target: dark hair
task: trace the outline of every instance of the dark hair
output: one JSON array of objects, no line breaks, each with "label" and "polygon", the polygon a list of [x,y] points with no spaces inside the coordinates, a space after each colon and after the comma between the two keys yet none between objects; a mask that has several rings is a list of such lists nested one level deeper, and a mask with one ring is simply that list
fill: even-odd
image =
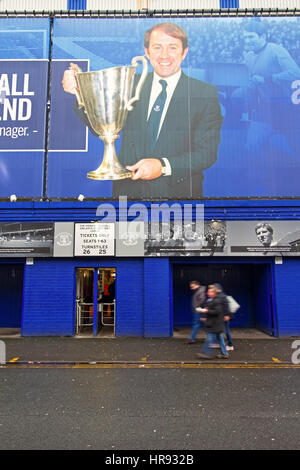
[{"label": "dark hair", "polygon": [[151,28],[145,32],[144,39],[144,46],[147,50],[149,47],[151,33],[155,30],[161,30],[167,34],[177,39],[181,40],[184,51],[188,46],[188,38],[186,32],[179,26],[176,24],[167,22],[165,23],[159,23],[155,25]]}]

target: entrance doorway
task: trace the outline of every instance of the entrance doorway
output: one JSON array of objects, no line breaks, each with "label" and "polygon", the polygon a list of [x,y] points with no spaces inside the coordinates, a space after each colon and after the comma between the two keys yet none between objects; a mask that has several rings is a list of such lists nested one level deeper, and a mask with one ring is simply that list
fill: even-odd
[{"label": "entrance doorway", "polygon": [[100,328],[107,331],[114,329],[115,323],[115,288],[116,272],[115,268],[99,268],[97,273],[98,291],[98,311],[100,315]]},{"label": "entrance doorway", "polygon": [[22,302],[23,290],[23,265],[0,265],[0,329],[6,329],[13,330],[21,328]]},{"label": "entrance doorway", "polygon": [[76,335],[93,335],[94,310],[94,268],[78,268],[76,271]]},{"label": "entrance doorway", "polygon": [[206,285],[217,283],[221,284],[226,293],[233,296],[241,306],[231,322],[231,328],[255,328],[270,335],[275,335],[275,331],[272,298],[271,267],[269,263],[262,263],[244,264],[240,263],[224,264],[203,263],[199,264],[174,264],[173,269],[173,324],[174,328],[187,327],[192,327],[191,292],[189,288],[189,281],[194,280],[199,280],[201,284]]},{"label": "entrance doorway", "polygon": [[76,268],[76,306],[75,329],[75,334],[79,336],[114,336],[115,318],[115,292],[116,268]]}]

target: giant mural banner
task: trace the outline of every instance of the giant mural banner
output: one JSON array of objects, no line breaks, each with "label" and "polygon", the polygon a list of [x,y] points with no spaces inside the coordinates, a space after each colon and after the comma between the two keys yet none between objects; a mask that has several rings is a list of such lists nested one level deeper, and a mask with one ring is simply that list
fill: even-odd
[{"label": "giant mural banner", "polygon": [[[66,61],[65,72],[60,69],[60,85],[52,89],[52,96],[59,92],[61,113],[68,117],[60,126],[62,135],[76,138],[88,126],[88,145],[85,149],[85,134],[78,145],[78,152],[52,152],[49,158],[49,196],[76,197],[80,192],[87,197],[117,197],[123,194],[132,199],[192,199],[223,197],[280,197],[299,196],[299,176],[300,172],[299,145],[300,61],[298,52],[300,41],[300,18],[172,18],[170,22],[163,19],[118,18],[100,19],[55,19],[53,60]],[[107,129],[115,139],[112,143],[120,164],[129,172],[129,178],[115,179],[109,171],[103,179],[98,170],[107,147],[104,136]],[[125,103],[135,95],[137,84],[143,70],[141,65],[134,66],[134,77],[128,77],[132,59],[143,55],[147,58],[149,69],[138,98],[128,111]],[[75,66],[79,60],[88,61],[90,73],[84,76]],[[121,123],[116,123],[117,110],[126,115]],[[156,99],[166,94],[166,101],[157,104]],[[153,127],[152,116],[155,112],[158,129]],[[77,79],[77,84],[70,82],[72,73]],[[59,120],[59,112],[54,118]]]},{"label": "giant mural banner", "polygon": [[0,37],[1,41],[0,58],[1,71],[0,76],[0,197],[6,197],[14,194],[20,197],[39,197],[43,195],[44,161],[46,130],[46,113],[47,97],[49,42],[49,19],[17,18],[0,18]]},{"label": "giant mural banner", "polygon": [[[300,160],[299,156],[300,72],[300,17],[191,18],[54,18],[51,55],[49,59],[50,30],[48,18],[8,18],[0,20],[1,51],[0,100],[0,198],[15,194],[19,197],[77,198],[80,194],[87,198],[108,199],[126,196],[131,200],[196,200],[208,198],[238,198],[299,197]],[[46,120],[47,105],[50,110],[48,124]]]}]

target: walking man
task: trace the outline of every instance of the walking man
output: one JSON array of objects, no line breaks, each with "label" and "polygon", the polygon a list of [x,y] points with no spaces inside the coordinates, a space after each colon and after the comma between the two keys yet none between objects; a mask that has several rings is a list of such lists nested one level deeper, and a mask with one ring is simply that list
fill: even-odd
[{"label": "walking man", "polygon": [[201,319],[201,313],[197,312],[197,308],[205,307],[206,297],[206,290],[205,286],[201,286],[198,280],[194,280],[190,282],[190,288],[193,292],[192,299],[193,321],[193,327],[189,339],[185,342],[188,344],[192,344],[196,343],[196,338],[198,330],[202,324]]}]

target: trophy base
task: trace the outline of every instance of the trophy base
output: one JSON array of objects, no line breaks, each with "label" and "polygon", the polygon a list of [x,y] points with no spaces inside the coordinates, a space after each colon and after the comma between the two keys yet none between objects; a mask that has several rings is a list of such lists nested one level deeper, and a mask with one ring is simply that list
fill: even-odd
[{"label": "trophy base", "polygon": [[125,170],[120,170],[117,172],[109,172],[101,170],[97,170],[91,171],[87,173],[87,177],[90,179],[97,180],[119,180],[129,178],[131,178],[132,174],[132,172],[128,170],[124,169]]}]

